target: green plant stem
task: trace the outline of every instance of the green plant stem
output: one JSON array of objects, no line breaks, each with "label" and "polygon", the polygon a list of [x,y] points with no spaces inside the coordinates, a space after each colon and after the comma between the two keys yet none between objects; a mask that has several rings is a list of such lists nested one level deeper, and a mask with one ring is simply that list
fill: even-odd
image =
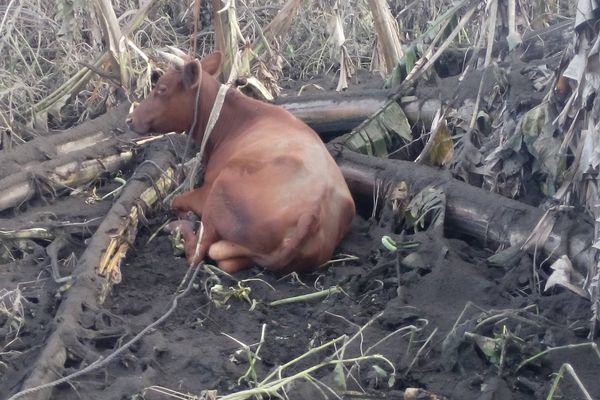
[{"label": "green plant stem", "polygon": [[316,292],[298,296],[286,298],[274,301],[267,304],[270,306],[276,306],[280,305],[293,303],[298,302],[310,301],[315,299],[319,299],[333,294],[340,293],[341,289],[338,287],[331,287],[331,288]]}]

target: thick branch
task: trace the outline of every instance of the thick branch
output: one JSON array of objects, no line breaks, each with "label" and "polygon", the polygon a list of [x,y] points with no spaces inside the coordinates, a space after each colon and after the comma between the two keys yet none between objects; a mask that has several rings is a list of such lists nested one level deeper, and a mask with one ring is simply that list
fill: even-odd
[{"label": "thick branch", "polygon": [[274,102],[286,109],[313,128],[325,140],[341,133],[349,132],[381,108],[388,99],[390,92],[382,90],[369,90],[360,92],[332,93],[281,98]]},{"label": "thick branch", "polygon": [[[54,329],[38,359],[32,372],[22,385],[22,390],[48,383],[62,376],[67,354],[67,342],[85,328],[81,326],[80,320],[85,310],[96,310],[110,288],[115,272],[110,271],[106,276],[99,275],[98,270],[103,267],[103,260],[112,254],[118,257],[116,263],[109,260],[112,267],[119,269],[120,260],[128,246],[135,238],[137,222],[132,216],[136,216],[138,207],[149,208],[170,189],[172,180],[164,175],[152,163],[144,163],[137,169],[135,174],[92,238],[73,274],[74,282],[60,306],[54,320]],[[175,160],[173,154],[164,150],[158,150],[149,157],[164,171],[168,171]],[[46,400],[50,398],[52,389],[35,391],[27,396],[28,400]],[[148,194],[155,191],[155,187],[162,188],[161,193]],[[110,250],[117,248],[116,253]],[[95,360],[85,360],[90,362]]]},{"label": "thick branch", "polygon": [[[409,188],[409,193],[414,194],[431,185],[445,192],[447,197],[446,212],[446,229],[454,233],[474,238],[493,248],[502,246],[521,245],[525,242],[544,215],[543,210],[522,203],[470,185],[452,178],[448,172],[406,161],[373,158],[355,153],[336,146],[335,150],[330,147],[354,195],[359,199],[371,201],[375,188],[376,182],[381,182],[383,188],[397,186],[399,182],[406,182]],[[546,254],[558,257],[565,254],[578,259],[574,260],[580,264],[585,262],[591,250],[591,239],[594,228],[589,224],[582,223],[565,214],[559,214],[547,241],[538,245]]]},{"label": "thick branch", "polygon": [[125,118],[129,108],[129,102],[123,102],[114,110],[108,112],[94,119],[71,128],[34,139],[24,144],[17,146],[9,152],[0,153],[0,180],[15,173],[20,172],[25,168],[30,168],[41,162],[63,156],[71,152],[77,151],[103,143],[113,137],[113,130],[119,130],[123,131],[126,129]]},{"label": "thick branch", "polygon": [[113,173],[124,166],[132,158],[133,152],[128,149],[121,149],[110,143],[106,146],[100,146],[100,148],[86,149],[72,153],[65,157],[41,163],[34,168],[10,176],[0,180],[0,211],[17,206],[32,198],[36,194],[49,194],[53,196],[55,192],[59,191],[65,188],[74,188],[85,183],[91,182],[104,172]]}]

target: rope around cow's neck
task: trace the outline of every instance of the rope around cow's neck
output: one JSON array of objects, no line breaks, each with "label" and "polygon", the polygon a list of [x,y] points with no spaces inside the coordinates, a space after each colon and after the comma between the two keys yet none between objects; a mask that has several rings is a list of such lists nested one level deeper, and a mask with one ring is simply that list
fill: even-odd
[{"label": "rope around cow's neck", "polygon": [[[207,124],[204,131],[200,148],[194,159],[191,169],[186,180],[187,185],[187,190],[192,190],[197,182],[198,178],[201,178],[201,170],[205,149],[209,138],[220,115],[226,94],[229,88],[229,84],[221,84],[209,116]],[[194,132],[189,132],[191,136]]]},{"label": "rope around cow's neck", "polygon": [[[200,171],[204,155],[205,148],[209,137],[220,115],[226,94],[230,86],[229,82],[228,84],[221,84],[211,111],[203,136],[200,149],[194,158],[184,164],[191,165],[190,171],[183,183],[182,183],[168,195],[164,198],[163,203],[167,204],[173,196],[181,191],[185,186],[187,190],[192,190],[198,182],[198,178],[202,178]],[[192,137],[197,123],[199,98],[200,90],[198,85],[198,90],[196,94],[194,115],[194,119],[190,128],[186,142],[184,153],[182,160],[186,159],[189,146]]]}]

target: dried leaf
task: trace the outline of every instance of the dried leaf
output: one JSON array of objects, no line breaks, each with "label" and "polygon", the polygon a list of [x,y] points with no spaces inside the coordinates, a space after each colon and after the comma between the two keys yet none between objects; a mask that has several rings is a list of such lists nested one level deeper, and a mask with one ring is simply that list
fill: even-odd
[{"label": "dried leaf", "polygon": [[522,154],[518,153],[513,153],[511,156],[503,161],[502,173],[506,176],[512,176],[518,174],[522,171],[523,167],[527,161],[527,160]]},{"label": "dried leaf", "polygon": [[514,50],[517,47],[522,43],[522,39],[519,33],[515,31],[508,35],[507,36],[507,40],[509,48],[510,51]]},{"label": "dried leaf", "polygon": [[437,166],[444,166],[452,160],[454,153],[454,144],[449,130],[445,120],[441,120],[435,127],[435,129],[430,140],[431,145],[426,147],[427,152],[426,156],[427,164]]},{"label": "dried leaf", "polygon": [[596,1],[588,0],[579,0],[577,3],[575,21],[574,27],[577,28],[588,21],[595,21],[594,15],[594,11],[598,9],[598,4]]},{"label": "dried leaf", "polygon": [[470,181],[469,173],[476,172],[477,168],[482,163],[482,155],[479,149],[473,144],[468,136],[464,135],[459,141],[455,151],[455,155],[453,158],[451,167],[459,177],[460,176],[466,183]]},{"label": "dried leaf", "polygon": [[336,86],[336,91],[341,91],[347,89],[348,85],[348,79],[354,74],[355,70],[352,60],[347,51],[346,47],[342,44],[340,54],[340,76],[337,87]]},{"label": "dried leaf", "polygon": [[518,263],[525,252],[520,246],[516,245],[503,250],[498,252],[492,256],[488,257],[487,261],[490,265],[499,267],[510,268],[514,267]]},{"label": "dried leaf", "polygon": [[492,338],[472,333],[469,336],[474,342],[477,346],[491,363],[496,365],[499,363],[502,344],[503,341],[502,338]]},{"label": "dried leaf", "polygon": [[581,157],[578,166],[580,173],[586,173],[590,168],[593,169],[597,168],[600,163],[600,137],[598,134],[597,130],[592,131],[587,129],[581,131],[583,143]]},{"label": "dried leaf", "polygon": [[335,12],[332,16],[327,27],[327,30],[330,36],[331,41],[333,45],[333,50],[336,54],[340,49],[346,40],[343,28],[343,23],[339,11],[335,9]]},{"label": "dried leaf", "polygon": [[560,285],[582,297],[588,299],[590,298],[589,294],[582,288],[573,283],[573,281],[582,282],[583,278],[578,272],[574,270],[573,266],[569,258],[565,254],[552,264],[550,268],[554,270],[548,279],[544,288],[544,292],[556,285]]},{"label": "dried leaf", "polygon": [[403,400],[446,400],[447,398],[443,396],[435,394],[424,389],[418,388],[405,388],[404,393]]},{"label": "dried leaf", "polygon": [[562,174],[566,167],[566,157],[559,157],[562,141],[558,138],[554,137],[553,132],[553,125],[548,122],[548,103],[542,103],[525,114],[522,119],[521,131],[523,135],[523,140],[526,145],[529,152],[535,159],[533,165],[532,172],[541,171],[548,175],[547,183],[543,185],[543,189],[547,195],[551,195],[554,191],[555,182]]},{"label": "dried leaf", "polygon": [[530,148],[530,152],[535,157],[539,164],[534,164],[533,173],[537,170],[541,170],[546,173],[554,180],[563,172],[566,166],[566,159],[559,156],[559,150],[561,145],[561,141],[560,139],[545,135],[540,137],[532,144],[532,148]]},{"label": "dried leaf", "polygon": [[343,391],[347,390],[347,386],[345,372],[345,368],[343,364],[342,363],[338,363],[334,368],[333,373],[333,381],[334,381],[336,385],[338,390]]},{"label": "dried leaf", "polygon": [[247,83],[246,86],[250,87],[252,90],[265,100],[269,101],[273,100],[273,96],[272,96],[270,91],[263,85],[261,81],[254,77],[250,77],[246,79]]},{"label": "dried leaf", "polygon": [[541,132],[546,120],[547,109],[548,103],[543,103],[528,111],[523,117],[522,120],[521,130],[522,134],[530,137],[537,138]]}]

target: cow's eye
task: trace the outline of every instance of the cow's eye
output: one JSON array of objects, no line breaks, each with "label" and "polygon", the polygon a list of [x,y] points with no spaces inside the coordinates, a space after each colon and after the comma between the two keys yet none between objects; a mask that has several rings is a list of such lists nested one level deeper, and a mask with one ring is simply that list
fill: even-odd
[{"label": "cow's eye", "polygon": [[156,93],[159,95],[161,95],[165,93],[166,91],[166,87],[162,85],[159,85],[156,89]]},{"label": "cow's eye", "polygon": [[152,86],[156,85],[159,79],[163,74],[163,72],[164,71],[156,69],[158,70],[153,70],[151,74],[151,82]]}]

